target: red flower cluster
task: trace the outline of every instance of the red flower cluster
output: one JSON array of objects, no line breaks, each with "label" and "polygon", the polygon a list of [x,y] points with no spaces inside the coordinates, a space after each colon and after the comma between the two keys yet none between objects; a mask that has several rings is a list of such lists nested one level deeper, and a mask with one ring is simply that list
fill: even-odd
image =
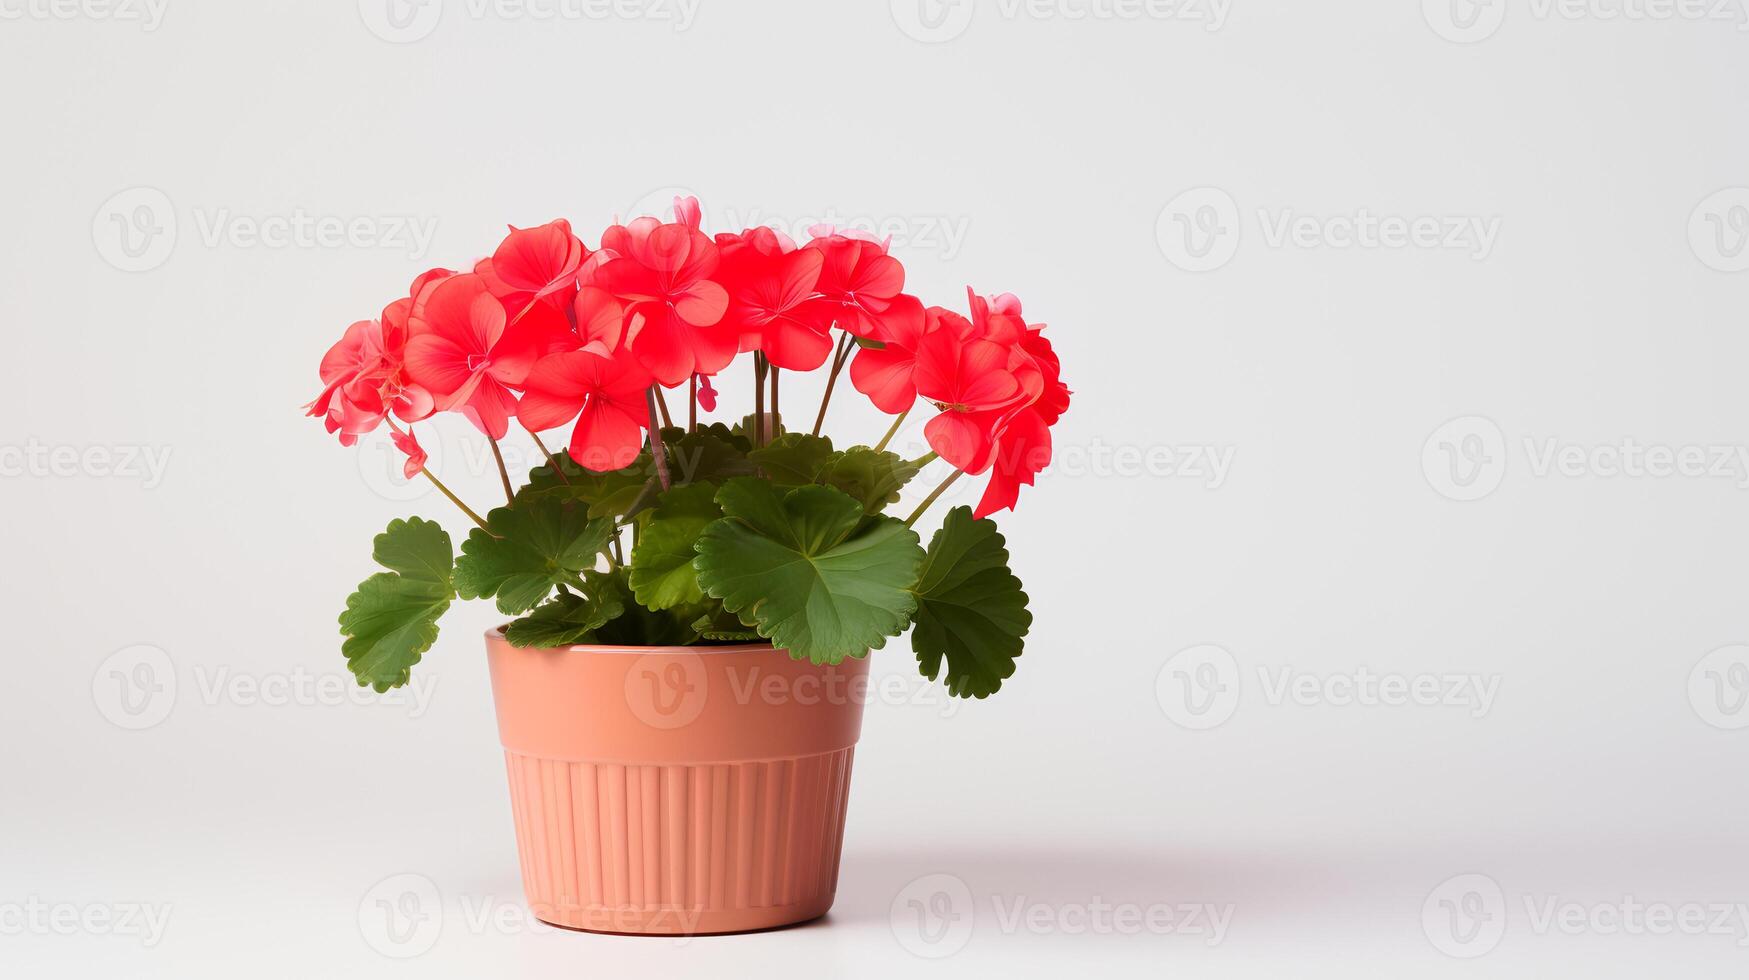
[{"label": "red flower cluster", "polygon": [[804,246],[765,226],[709,237],[701,231],[698,202],[677,199],[674,223],[646,216],[607,229],[593,252],[561,220],[511,232],[470,274],[431,269],[375,320],[355,323],[321,361],[322,393],[308,408],[348,445],[388,420],[395,444],[408,454],[407,476],[419,472],[425,458],[408,426],[441,411],[458,411],[493,440],[505,437],[511,417],[536,432],[575,422],[568,451],[580,465],[599,472],[625,467],[637,456],[651,422],[650,387],[676,387],[697,378],[703,407],[713,411],[716,393],[709,380],[741,353],[758,351],[775,367],[795,371],[819,369],[833,353],[835,327],[862,345],[850,367],[852,384],[888,415],[908,412],[921,397],[940,411],[924,430],[934,452],[968,474],[992,473],[977,516],[1008,508],[1051,458],[1050,429],[1069,404],[1056,356],[1038,326],[1025,323],[1018,300],[1007,294],[987,300],[970,292],[970,319],[904,293],[905,270],[883,242],[818,227]]}]

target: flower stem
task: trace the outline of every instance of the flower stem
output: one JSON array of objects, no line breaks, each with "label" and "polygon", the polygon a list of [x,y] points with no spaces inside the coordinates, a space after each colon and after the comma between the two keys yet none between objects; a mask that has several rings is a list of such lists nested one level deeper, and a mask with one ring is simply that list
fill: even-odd
[{"label": "flower stem", "polygon": [[960,477],[964,475],[963,471],[957,469],[924,500],[905,522],[907,527],[912,526],[935,501]]},{"label": "flower stem", "polygon": [[508,504],[514,504],[514,492],[501,450],[497,439],[489,437],[491,447],[499,472]]},{"label": "flower stem", "polygon": [[651,389],[655,394],[664,427],[672,428],[673,424],[666,401],[665,396],[660,385],[652,385]]},{"label": "flower stem", "polygon": [[646,390],[646,396],[649,420],[649,432],[652,456],[656,466],[658,478],[664,491],[670,489],[671,484],[665,444],[662,438],[658,415],[658,398],[655,384]]},{"label": "flower stem", "polygon": [[468,506],[434,475],[427,469],[422,469],[421,473],[454,504],[460,509],[481,528],[491,532],[484,519]]},{"label": "flower stem", "polygon": [[832,367],[813,429],[811,434],[818,436],[822,427],[827,408],[834,389],[836,380],[847,358],[847,350],[851,335],[846,331],[841,333],[837,350],[834,355]]},{"label": "flower stem", "polygon": [[779,380],[781,369],[773,365],[771,369],[771,414],[773,426],[773,438],[781,429],[781,418],[779,410]]},{"label": "flower stem", "polygon": [[539,449],[546,458],[561,482],[569,486],[569,481],[560,462],[547,448],[538,435],[531,429],[525,429]]},{"label": "flower stem", "polygon": [[763,354],[756,352],[754,362],[755,386],[755,408],[753,430],[753,444],[756,449],[764,444],[764,434],[765,360]]},{"label": "flower stem", "polygon": [[696,372],[689,377],[689,432],[696,432],[697,428],[698,404],[698,376]]},{"label": "flower stem", "polygon": [[889,429],[877,445],[873,447],[876,452],[883,451],[891,440],[897,433],[900,427],[908,416],[911,410],[907,409],[896,418]]}]

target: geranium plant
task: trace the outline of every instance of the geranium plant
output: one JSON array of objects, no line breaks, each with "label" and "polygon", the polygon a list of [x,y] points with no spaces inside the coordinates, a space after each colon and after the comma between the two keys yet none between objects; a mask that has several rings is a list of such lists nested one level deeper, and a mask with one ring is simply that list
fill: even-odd
[{"label": "geranium plant", "polygon": [[[646,216],[608,228],[593,251],[561,220],[511,233],[469,272],[431,269],[374,320],[355,322],[321,360],[322,393],[307,409],[347,446],[381,427],[405,456],[405,474],[428,479],[474,523],[457,553],[443,527],[418,517],[393,521],[374,543],[378,571],[358,586],[340,617],[343,651],[360,685],[399,687],[437,638],[439,619],[455,599],[494,599],[514,646],[725,644],[764,641],[819,664],[865,655],[909,627],[920,670],[957,696],[986,697],[1013,673],[1031,617],[991,513],[1009,508],[1051,456],[1051,429],[1070,401],[1050,344],[1013,296],[970,297],[964,314],[927,306],[904,291],[905,271],[883,242],[821,227],[801,246],[769,227],[706,236],[696,199],[676,200],[673,223]],[[427,466],[414,426],[440,412],[459,412],[491,442],[506,502],[482,514],[461,500]],[[840,448],[820,431],[843,374],[881,412],[897,417],[877,443]],[[788,427],[780,407],[784,372],[829,371],[811,427]],[[914,527],[949,484],[967,475],[989,474],[979,505],[953,508],[925,549]],[[936,457],[955,467],[952,474],[907,517],[886,514],[904,486]],[[932,452],[908,461],[885,448],[907,416],[921,406],[936,413],[924,429]],[[718,384],[752,383],[756,412],[738,422],[712,421]],[[515,427],[547,460],[516,485],[499,449]],[[566,445],[555,455],[540,434],[567,429]],[[684,417],[670,414],[669,393],[684,400]]]}]

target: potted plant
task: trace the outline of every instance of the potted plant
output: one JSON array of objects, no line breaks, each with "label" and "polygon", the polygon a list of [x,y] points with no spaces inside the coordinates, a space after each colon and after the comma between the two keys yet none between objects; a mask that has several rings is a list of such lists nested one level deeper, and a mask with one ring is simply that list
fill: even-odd
[{"label": "potted plant", "polygon": [[[344,656],[360,684],[382,691],[402,685],[438,637],[438,620],[455,599],[490,599],[510,621],[485,638],[527,897],[539,918],[564,927],[627,933],[711,933],[766,928],[818,917],[831,906],[870,653],[907,629],[921,672],[956,696],[987,698],[1013,673],[1031,617],[991,513],[1008,508],[1050,458],[1050,429],[1069,404],[1052,347],[1012,296],[970,297],[965,314],[925,305],[903,291],[904,271],[883,242],[819,227],[801,247],[770,227],[706,236],[696,199],[675,200],[675,221],[644,217],[607,229],[591,251],[564,220],[516,230],[470,271],[429,270],[375,320],[355,322],[321,360],[322,393],[308,408],[345,446],[381,428],[405,456],[405,475],[429,479],[473,524],[458,547],[441,525],[417,517],[393,521],[374,543],[380,571],[361,582],[340,617]],[[482,514],[430,472],[414,426],[440,412],[460,412],[492,445],[506,502]],[[841,448],[820,431],[841,377],[894,420],[882,440]],[[789,425],[780,405],[784,372],[828,370],[812,425]],[[915,528],[950,483],[988,472],[978,506],[952,508],[925,548]],[[755,413],[732,423],[707,418],[738,354],[754,393]],[[938,457],[954,472],[907,516],[886,513],[910,479]],[[924,429],[932,452],[907,460],[886,449],[901,422],[920,407],[936,413]],[[546,459],[517,485],[498,448],[515,427]],[[569,429],[567,445],[553,454],[540,434]]]}]

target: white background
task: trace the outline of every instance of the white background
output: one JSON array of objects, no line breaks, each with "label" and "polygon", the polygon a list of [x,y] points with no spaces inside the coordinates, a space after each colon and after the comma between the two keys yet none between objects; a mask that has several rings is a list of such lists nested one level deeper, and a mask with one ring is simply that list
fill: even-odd
[{"label": "white background", "polygon": [[[0,296],[0,541],[10,653],[0,695],[0,972],[16,976],[891,976],[901,969],[955,976],[1741,976],[1748,961],[1748,648],[1744,621],[1749,261],[1749,42],[1742,7],[1411,2],[1043,3],[629,1],[619,8],[409,6],[396,21],[382,3],[0,0],[4,292]],[[859,751],[840,897],[829,918],[798,930],[679,943],[531,929],[523,908],[480,634],[496,617],[483,603],[451,611],[413,701],[350,700],[334,618],[387,520],[416,513],[464,528],[441,498],[401,484],[382,444],[344,451],[302,415],[323,349],[429,266],[470,264],[514,224],[569,216],[590,244],[613,216],[663,206],[676,187],[700,194],[711,230],[822,218],[882,222],[924,300],[959,307],[965,286],[1016,293],[1049,328],[1077,396],[1058,432],[1058,463],[1001,523],[1036,617],[1018,673],[992,701],[952,705],[915,676],[904,640],[874,655],[903,696],[871,707]],[[484,506],[497,477],[461,428],[444,425],[436,470]],[[1101,906],[1220,908],[1225,932],[1123,931]],[[1401,686],[1436,677],[1434,704],[1346,697],[1359,671]],[[845,397],[830,420],[842,443],[878,436],[876,413]],[[1655,935],[1625,902],[1700,917],[1702,929]],[[169,915],[156,937],[102,923],[140,905]],[[276,236],[299,218],[353,227],[353,241]],[[424,917],[390,940],[380,899]],[[154,454],[162,471],[105,460],[91,448]],[[818,397],[799,378],[784,389],[792,413]],[[1400,240],[1412,220],[1433,219],[1438,239]],[[918,919],[909,899],[958,918]]]}]

